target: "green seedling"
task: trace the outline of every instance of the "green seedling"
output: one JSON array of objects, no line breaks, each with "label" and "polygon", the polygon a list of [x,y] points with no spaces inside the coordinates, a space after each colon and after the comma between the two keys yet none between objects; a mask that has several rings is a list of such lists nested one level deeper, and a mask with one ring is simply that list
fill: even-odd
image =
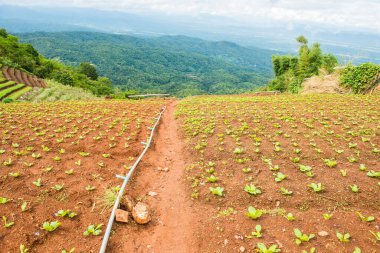
[{"label": "green seedling", "polygon": [[61,154],[64,154],[65,152],[65,148],[64,150],[63,148],[59,150],[60,155]]},{"label": "green seedling", "polygon": [[310,250],[310,252],[306,250],[302,250],[302,253],[315,253],[316,251],[316,250],[313,246]]},{"label": "green seedling", "polygon": [[254,185],[252,184],[248,185],[245,185],[244,191],[252,195],[257,195],[261,194],[261,190]]},{"label": "green seedling", "polygon": [[83,157],[86,157],[90,155],[90,153],[84,152],[79,152],[79,155]]},{"label": "green seedling", "polygon": [[20,253],[26,253],[30,250],[28,249],[27,249],[25,245],[21,244],[19,248],[20,249]]},{"label": "green seedling", "polygon": [[0,204],[4,204],[10,201],[10,199],[4,197],[0,197]]},{"label": "green seedling", "polygon": [[103,225],[104,224],[97,224],[96,226],[92,224],[88,226],[87,230],[83,233],[85,236],[89,236],[91,234],[96,236],[101,234],[102,230],[101,229]]},{"label": "green seedling", "polygon": [[296,219],[292,213],[288,213],[285,217],[290,221],[292,221],[296,220]]},{"label": "green seedling", "polygon": [[24,212],[28,210],[28,206],[27,208],[28,202],[24,201],[21,206],[22,213],[23,212]]},{"label": "green seedling", "polygon": [[43,155],[39,154],[32,153],[32,157],[36,159],[40,159],[42,156]]},{"label": "green seedling", "polygon": [[33,184],[38,187],[41,187],[42,185],[42,183],[41,178],[39,178],[35,181],[33,181]]},{"label": "green seedling", "polygon": [[70,218],[74,218],[77,214],[75,212],[68,210],[60,210],[54,215],[62,217],[68,216]]},{"label": "green seedling", "polygon": [[283,187],[281,187],[280,190],[283,195],[292,195],[293,193],[293,192]]},{"label": "green seedling", "polygon": [[313,234],[309,234],[311,235],[304,234],[298,229],[294,229],[294,233],[296,237],[296,240],[295,241],[297,245],[303,244],[301,243],[303,242],[307,242],[316,236]]},{"label": "green seedling", "polygon": [[362,253],[361,249],[359,247],[355,247],[354,251],[352,252],[355,253]]},{"label": "green seedling", "polygon": [[45,221],[43,224],[43,229],[49,232],[55,231],[57,228],[61,226],[61,223],[59,221],[55,221],[51,222]]},{"label": "green seedling", "polygon": [[252,172],[252,169],[250,168],[243,168],[242,170],[244,173],[248,173]]},{"label": "green seedling", "polygon": [[312,183],[308,185],[314,192],[320,192],[324,190],[324,188],[321,183]]},{"label": "green seedling", "polygon": [[256,225],[255,227],[255,231],[251,232],[251,234],[247,236],[246,237],[246,238],[251,239],[255,237],[257,238],[261,238],[262,236],[262,229],[261,225]]},{"label": "green seedling", "polygon": [[350,163],[354,163],[358,161],[358,159],[356,158],[357,157],[351,156],[347,158]]},{"label": "green seedling", "polygon": [[63,189],[64,185],[65,184],[60,185],[58,184],[54,186],[51,188],[57,191],[61,191]]},{"label": "green seedling", "polygon": [[81,160],[79,160],[74,163],[78,166],[81,166]]},{"label": "green seedling", "polygon": [[348,187],[350,187],[352,192],[357,193],[358,193],[360,189],[359,188],[356,184],[351,185]]},{"label": "green seedling", "polygon": [[287,178],[287,175],[284,174],[280,172],[276,173],[278,174],[274,174],[276,175],[275,180],[277,183],[282,181]]},{"label": "green seedling", "polygon": [[375,217],[373,216],[367,216],[367,217],[363,215],[359,212],[357,212],[359,211],[355,212],[360,218],[363,222],[370,222],[375,221]]},{"label": "green seedling", "polygon": [[350,234],[348,233],[342,233],[344,234],[337,232],[336,231],[336,235],[341,242],[349,242],[350,240]]},{"label": "green seedling", "polygon": [[211,176],[207,178],[207,182],[212,183],[219,181],[218,180],[218,178],[213,175],[211,175]]},{"label": "green seedling", "polygon": [[62,250],[61,253],[74,253],[75,252],[75,248],[71,248],[73,249],[70,249],[70,251]]},{"label": "green seedling", "polygon": [[88,191],[92,191],[95,190],[95,186],[88,185],[84,188]]},{"label": "green seedling", "polygon": [[68,175],[73,175],[74,174],[74,170],[72,169],[68,170],[67,170],[64,172]]},{"label": "green seedling", "polygon": [[307,172],[312,171],[312,167],[304,165],[299,165],[299,168],[301,172]]},{"label": "green seedling", "polygon": [[2,217],[4,224],[4,228],[9,228],[13,226],[14,224],[14,222],[8,222],[8,221],[6,216],[4,216]]},{"label": "green seedling", "polygon": [[257,209],[251,206],[248,207],[248,213],[247,211],[246,216],[252,219],[257,219],[263,215],[263,210]]},{"label": "green seedling", "polygon": [[215,187],[210,187],[209,189],[212,194],[215,195],[219,196],[223,196],[224,188],[222,187],[217,187],[213,188]]},{"label": "green seedling", "polygon": [[42,149],[44,152],[48,152],[52,150],[51,149],[43,145],[42,144]]},{"label": "green seedling", "polygon": [[333,214],[324,213],[323,215],[322,213],[323,218],[326,220],[328,220],[332,218]]},{"label": "green seedling", "polygon": [[10,158],[2,163],[4,164],[2,165],[7,166],[11,166],[13,164],[13,160]]},{"label": "green seedling", "polygon": [[295,158],[290,158],[290,160],[294,163],[298,163],[300,160],[300,158],[298,157],[293,157]]},{"label": "green seedling", "polygon": [[274,253],[281,252],[281,249],[277,247],[279,246],[275,244],[273,244],[268,247],[263,243],[259,243],[257,244],[258,252],[261,253]]},{"label": "green seedling", "polygon": [[275,166],[270,165],[270,170],[273,171],[278,171],[280,169],[279,166],[280,165],[273,165]]},{"label": "green seedling", "polygon": [[370,231],[370,233],[374,236],[377,241],[380,241],[380,232],[376,232]]},{"label": "green seedling", "polygon": [[240,154],[244,153],[244,148],[238,147],[234,149],[233,153],[236,154]]},{"label": "green seedling", "polygon": [[364,164],[360,164],[359,166],[359,170],[362,171],[366,171],[367,169],[366,165]]},{"label": "green seedling", "polygon": [[345,169],[346,170],[341,169],[340,172],[343,177],[346,177],[347,175],[347,170]]},{"label": "green seedling", "polygon": [[323,159],[323,160],[328,167],[331,168],[335,167],[337,165],[337,161],[333,159]]},{"label": "green seedling", "polygon": [[21,174],[20,172],[10,172],[8,175],[15,178],[19,177]]},{"label": "green seedling", "polygon": [[368,172],[367,175],[369,177],[380,178],[380,171],[374,171],[372,170]]}]

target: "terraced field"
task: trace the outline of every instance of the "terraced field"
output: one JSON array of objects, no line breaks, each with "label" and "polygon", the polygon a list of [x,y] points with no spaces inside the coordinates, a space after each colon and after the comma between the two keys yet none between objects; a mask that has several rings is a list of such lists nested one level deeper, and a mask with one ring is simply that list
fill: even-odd
[{"label": "terraced field", "polygon": [[0,76],[0,101],[1,101],[7,98],[14,100],[18,99],[23,95],[31,90],[35,87],[46,88],[47,86],[43,80],[16,69],[5,67],[1,67]]}]

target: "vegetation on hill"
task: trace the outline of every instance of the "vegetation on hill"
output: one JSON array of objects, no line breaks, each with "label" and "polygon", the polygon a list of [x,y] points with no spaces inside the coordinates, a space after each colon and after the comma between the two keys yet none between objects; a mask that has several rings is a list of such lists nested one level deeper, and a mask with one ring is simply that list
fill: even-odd
[{"label": "vegetation on hill", "polygon": [[343,69],[340,80],[342,85],[347,88],[351,89],[355,93],[362,93],[374,88],[374,86],[380,82],[380,66],[373,63],[364,63],[357,66],[350,64]]},{"label": "vegetation on hill", "polygon": [[276,77],[269,84],[267,89],[271,90],[288,91],[294,93],[298,93],[305,78],[310,77],[314,75],[318,75],[321,68],[325,69],[329,73],[333,72],[334,68],[338,63],[337,58],[331,54],[323,54],[319,43],[314,43],[310,48],[308,45],[308,40],[303,36],[299,36],[297,40],[299,44],[299,52],[298,56],[282,55],[276,55],[272,56],[273,68]]},{"label": "vegetation on hill", "polygon": [[47,79],[46,78],[55,80],[65,85],[79,87],[88,90],[97,95],[105,95],[113,93],[112,82],[107,78],[94,75],[94,67],[88,63],[84,63],[79,67],[68,66],[56,59],[48,59],[41,55],[32,45],[20,43],[18,37],[8,34],[5,29],[0,29],[0,64],[22,70],[33,74],[41,78]]},{"label": "vegetation on hill", "polygon": [[245,48],[230,42],[211,42],[183,36],[166,36],[156,38],[86,32],[70,32],[48,33],[37,33],[19,34],[23,41],[30,43],[48,57],[53,58],[57,57],[67,64],[74,66],[79,66],[81,62],[89,61],[95,64],[100,74],[108,76],[116,86],[123,90],[135,90],[146,93],[164,92],[182,96],[210,93],[215,94],[225,94],[245,92],[266,84],[272,76],[270,57],[273,52],[266,50]]},{"label": "vegetation on hill", "polygon": [[92,100],[99,99],[89,91],[78,87],[74,87],[63,85],[52,80],[47,80],[48,88],[44,89],[37,90],[28,100],[34,102],[49,102],[58,101],[79,100]]}]

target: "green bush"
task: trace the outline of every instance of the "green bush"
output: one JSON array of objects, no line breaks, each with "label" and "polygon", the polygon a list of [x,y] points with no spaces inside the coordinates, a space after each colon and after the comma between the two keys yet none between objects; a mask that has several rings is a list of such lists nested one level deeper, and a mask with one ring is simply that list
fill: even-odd
[{"label": "green bush", "polygon": [[4,100],[3,98],[3,103],[12,103],[14,100],[10,98],[5,98]]},{"label": "green bush", "polygon": [[355,94],[362,93],[372,88],[380,79],[380,66],[373,63],[364,63],[358,66],[351,65],[351,64],[344,68],[341,74],[341,78],[340,79],[341,83],[344,87],[352,89]]}]

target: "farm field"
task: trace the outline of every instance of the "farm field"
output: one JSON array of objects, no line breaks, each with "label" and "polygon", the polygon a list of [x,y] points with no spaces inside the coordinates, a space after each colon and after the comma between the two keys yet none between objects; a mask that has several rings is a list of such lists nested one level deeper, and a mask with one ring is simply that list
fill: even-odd
[{"label": "farm field", "polygon": [[[100,230],[104,230],[109,217],[105,192],[117,192],[122,180],[115,178],[115,174],[125,174],[144,148],[140,141],[146,141],[155,117],[165,104],[165,100],[146,100],[142,101],[107,101],[0,104],[1,141],[0,146],[0,214],[2,218],[0,229],[0,252],[19,252],[21,243],[31,252],[68,252],[74,247],[76,252],[98,252],[102,236],[84,235],[89,225],[105,224]],[[45,227],[44,222],[50,222]]]},{"label": "farm field", "polygon": [[[115,174],[125,174],[144,148],[141,142],[146,140],[155,117],[164,105],[168,106],[154,135],[154,141],[135,172],[125,191],[133,200],[147,203],[151,214],[151,222],[141,226],[132,220],[127,225],[115,221],[106,252],[136,252],[140,253],[193,252],[211,253],[248,252],[350,252],[378,252],[380,225],[380,96],[342,95],[279,95],[267,96],[235,95],[231,96],[198,96],[180,100],[100,101],[0,104],[1,143],[0,148],[0,215],[5,217],[0,228],[1,252],[19,252],[21,243],[31,252],[68,252],[73,248],[78,252],[98,252],[109,216],[113,193],[117,192],[122,181],[115,178]],[[104,224],[96,234],[85,236],[88,226]],[[55,231],[48,232],[42,228],[45,221],[54,231],[54,220],[61,223]]]},{"label": "farm field", "polygon": [[380,96],[355,96],[323,95],[301,96],[281,95],[265,97],[243,96],[205,96],[184,99],[177,107],[176,117],[181,127],[189,160],[186,168],[187,192],[194,200],[193,211],[199,223],[195,233],[199,241],[199,252],[281,252],[338,252],[379,252],[380,212]]}]

